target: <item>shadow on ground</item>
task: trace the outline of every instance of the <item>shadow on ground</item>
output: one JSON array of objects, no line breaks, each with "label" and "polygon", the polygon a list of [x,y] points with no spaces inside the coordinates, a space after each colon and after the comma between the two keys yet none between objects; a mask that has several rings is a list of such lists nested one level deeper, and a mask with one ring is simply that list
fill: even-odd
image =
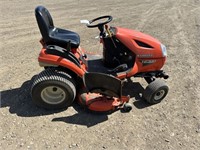
[{"label": "shadow on ground", "polygon": [[6,107],[8,107],[11,114],[17,114],[18,116],[25,117],[31,117],[38,116],[47,115],[62,111],[62,110],[57,111],[51,110],[47,110],[37,107],[32,101],[30,92],[31,90],[31,86],[34,80],[35,76],[33,76],[32,79],[27,81],[23,83],[21,87],[14,89],[7,90],[3,91],[1,91],[1,108]]},{"label": "shadow on ground", "polygon": [[113,112],[102,113],[92,112],[87,109],[82,107],[76,103],[75,104],[74,102],[73,107],[77,112],[77,113],[70,116],[61,117],[52,119],[53,122],[63,122],[71,124],[83,125],[84,126],[91,127],[100,123],[104,122],[108,120],[108,115],[112,113]]},{"label": "shadow on ground", "polygon": [[[30,93],[31,89],[31,86],[34,80],[35,76],[30,80],[29,80],[23,83],[21,87],[14,89],[7,90],[3,91],[1,91],[1,108],[6,107],[8,107],[10,113],[15,114],[22,117],[32,117],[37,116],[48,115],[66,110],[67,109],[57,110],[47,110],[38,107],[32,102]],[[97,113],[91,112],[80,106],[76,103],[75,102],[72,106],[77,112],[77,113],[71,116],[56,118],[55,118],[51,121],[61,121],[72,124],[84,125],[88,127],[93,126],[97,124],[105,121],[108,120],[108,115],[113,112],[103,113]],[[141,109],[150,106],[141,98],[141,94],[144,89],[138,82],[134,82],[130,81],[125,83],[124,86],[123,91],[123,95],[130,95],[130,97],[135,99],[133,103],[136,108]]]},{"label": "shadow on ground", "polygon": [[[128,79],[128,81],[124,83],[123,90],[123,95],[130,95],[130,98],[133,98],[133,104],[136,108],[141,109],[151,106],[151,105],[146,102],[142,97],[142,92],[143,94],[144,89],[139,82],[133,82],[132,80]],[[134,107],[133,108],[134,110]]]}]

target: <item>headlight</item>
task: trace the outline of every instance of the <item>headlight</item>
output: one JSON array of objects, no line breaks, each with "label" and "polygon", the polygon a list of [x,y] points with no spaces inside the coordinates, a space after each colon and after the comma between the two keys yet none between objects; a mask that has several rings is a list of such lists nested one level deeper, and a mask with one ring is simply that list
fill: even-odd
[{"label": "headlight", "polygon": [[165,45],[161,44],[161,48],[163,57],[167,57],[167,50]]}]

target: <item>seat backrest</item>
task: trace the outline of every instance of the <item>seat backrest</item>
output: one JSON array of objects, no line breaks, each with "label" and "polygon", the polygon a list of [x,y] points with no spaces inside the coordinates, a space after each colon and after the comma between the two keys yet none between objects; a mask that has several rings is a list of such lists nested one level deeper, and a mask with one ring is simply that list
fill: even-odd
[{"label": "seat backrest", "polygon": [[35,13],[36,18],[38,25],[38,26],[42,35],[44,42],[47,42],[49,39],[49,35],[50,29],[51,31],[54,27],[53,21],[51,16],[49,12],[46,8],[42,6],[38,6],[37,8],[36,6]]}]

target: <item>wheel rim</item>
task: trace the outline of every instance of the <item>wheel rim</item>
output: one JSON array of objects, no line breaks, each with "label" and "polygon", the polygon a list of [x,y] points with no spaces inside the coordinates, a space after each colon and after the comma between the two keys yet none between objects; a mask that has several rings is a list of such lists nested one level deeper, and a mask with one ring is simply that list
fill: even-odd
[{"label": "wheel rim", "polygon": [[159,91],[155,94],[154,99],[156,101],[160,101],[158,100],[162,99],[165,94],[165,90],[161,90]]},{"label": "wheel rim", "polygon": [[57,86],[50,86],[45,88],[44,88],[41,93],[41,96],[43,100],[44,101],[49,104],[58,104],[62,103],[65,99],[66,98],[66,94],[64,90],[61,88]]}]

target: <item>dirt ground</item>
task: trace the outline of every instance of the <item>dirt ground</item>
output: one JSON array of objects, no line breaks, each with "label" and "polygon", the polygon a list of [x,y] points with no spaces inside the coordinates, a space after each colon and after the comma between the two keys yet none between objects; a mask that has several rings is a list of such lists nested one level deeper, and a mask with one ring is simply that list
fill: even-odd
[{"label": "dirt ground", "polygon": [[[0,0],[0,63],[1,67],[0,72],[0,118],[0,149],[61,149],[73,149],[90,150],[94,149],[98,150],[102,149],[117,150],[161,150],[170,149],[197,150],[200,146],[200,86],[199,82],[200,74],[200,0],[145,0],[141,1],[135,0],[86,0],[42,0],[44,1],[33,0],[29,1],[25,0]],[[32,102],[30,95],[30,89],[33,78],[37,74],[43,69],[38,66],[37,57],[41,47],[39,40],[41,36],[35,20],[34,9],[38,5],[43,5],[47,7],[53,16],[55,25],[78,32],[81,38],[81,46],[91,52],[95,51],[101,53],[99,42],[94,37],[98,35],[98,29],[88,29],[85,25],[81,25],[79,20],[84,19],[92,19],[101,15],[112,15],[114,19],[111,25],[134,29],[147,33],[158,39],[167,46],[168,52],[168,58],[164,69],[171,77],[166,81],[170,88],[169,93],[163,102],[154,106],[150,106],[138,98],[138,93],[144,88],[140,87],[146,83],[142,80],[133,78],[133,83],[125,85],[125,93],[131,94],[131,101],[133,105],[133,110],[129,113],[123,113],[119,111],[109,114],[95,114],[87,112],[76,104],[66,110],[56,111],[49,111],[36,107]]]}]

